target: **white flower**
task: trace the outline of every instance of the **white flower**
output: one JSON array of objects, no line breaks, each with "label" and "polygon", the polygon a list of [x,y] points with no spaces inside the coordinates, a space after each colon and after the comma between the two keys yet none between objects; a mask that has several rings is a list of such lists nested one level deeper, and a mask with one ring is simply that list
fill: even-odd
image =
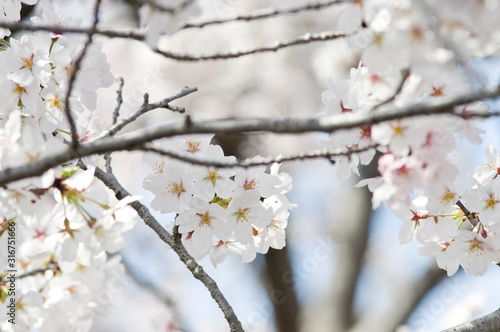
[{"label": "white flower", "polygon": [[475,231],[462,230],[458,230],[454,240],[447,249],[452,255],[456,255],[458,261],[467,273],[469,270],[471,274],[475,276],[483,275],[488,268],[490,263],[496,263],[500,261],[500,252],[490,237],[484,238]]},{"label": "white flower", "polygon": [[253,225],[260,227],[265,227],[271,223],[272,214],[263,207],[260,201],[260,195],[255,191],[249,190],[241,192],[237,195],[233,196],[232,200],[228,206],[227,212],[228,214],[227,220],[228,226],[228,231],[234,231],[236,240],[237,240],[244,244],[248,244],[252,241],[254,232]]},{"label": "white flower", "polygon": [[500,179],[496,179],[496,180],[484,186],[480,185],[476,185],[471,189],[462,195],[463,204],[471,211],[478,213],[481,221],[485,224],[494,221],[500,221]]},{"label": "white flower", "polygon": [[179,232],[184,233],[194,232],[191,235],[193,241],[193,245],[195,248],[204,249],[208,248],[213,242],[213,236],[216,236],[220,240],[227,240],[229,237],[226,231],[225,223],[224,223],[226,216],[226,210],[216,203],[211,204],[197,197],[194,197],[190,200],[189,205],[190,209],[176,217],[176,222],[179,226]]},{"label": "white flower", "polygon": [[[235,179],[234,180],[236,184],[235,194],[244,191],[257,191],[260,195],[262,197],[266,198],[280,193],[279,186],[281,185],[281,181],[278,176],[265,173],[266,167],[264,166],[259,166],[255,167],[252,167],[248,169],[240,169],[236,171]],[[258,156],[252,158],[252,161],[258,161],[262,158]]]},{"label": "white flower", "polygon": [[[195,195],[208,201],[213,200],[215,193],[219,197],[227,199],[231,197],[236,186],[235,182],[229,178],[235,175],[235,170],[226,168],[219,169],[215,167],[207,167],[193,166],[189,168],[189,173],[193,175],[195,179],[194,190]],[[209,145],[204,150],[204,151],[198,154],[202,160],[226,162],[233,162],[237,159],[233,156],[225,157],[221,147],[213,145]]]},{"label": "white flower", "polygon": [[500,157],[498,153],[497,149],[491,146],[485,146],[484,150],[488,163],[482,165],[477,167],[474,172],[474,179],[482,185],[484,185],[496,178],[500,173]]},{"label": "white flower", "polygon": [[188,204],[193,192],[193,184],[194,180],[192,176],[185,173],[185,165],[175,162],[171,162],[165,166],[165,171],[162,173],[152,174],[145,178],[143,185],[144,189],[151,191],[156,196],[151,203],[152,208],[163,213],[173,212],[182,213],[188,209]]},{"label": "white flower", "polygon": [[37,48],[34,47],[31,39],[24,34],[19,41],[13,38],[10,39],[11,47],[4,52],[0,53],[0,61],[2,69],[7,72],[7,78],[22,87],[27,86],[34,82],[41,86],[47,82],[51,74],[51,70],[47,56],[48,56],[48,50]]}]

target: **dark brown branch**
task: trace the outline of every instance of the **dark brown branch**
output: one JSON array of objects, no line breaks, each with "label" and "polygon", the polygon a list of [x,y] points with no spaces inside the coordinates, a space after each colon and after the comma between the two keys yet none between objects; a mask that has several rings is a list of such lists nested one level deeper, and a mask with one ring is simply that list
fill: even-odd
[{"label": "dark brown branch", "polygon": [[180,61],[192,62],[214,60],[218,60],[238,58],[243,56],[268,52],[275,52],[281,49],[293,46],[311,43],[311,42],[326,41],[349,36],[341,32],[320,32],[322,33],[312,34],[308,33],[300,37],[286,41],[279,41],[273,46],[259,47],[247,50],[224,53],[219,53],[208,55],[203,55],[181,54],[168,51],[163,51],[159,49],[153,49],[153,51],[167,58]]},{"label": "dark brown branch", "polygon": [[[161,225],[151,214],[148,208],[143,205],[138,200],[130,204],[137,212],[146,225],[150,227],[159,237],[164,242],[172,248],[189,270],[195,278],[202,282],[221,309],[229,325],[232,332],[243,332],[241,324],[231,306],[218,287],[216,283],[204,270],[187,251],[180,241],[176,240],[168,231],[164,229]],[[121,185],[113,174],[109,174],[97,167],[95,171],[95,176],[105,184],[110,189],[115,193],[116,198],[120,200],[125,197],[130,195],[126,189]]]},{"label": "dark brown branch", "polygon": [[228,23],[231,22],[242,21],[246,22],[275,17],[281,15],[286,15],[299,13],[307,11],[314,11],[319,10],[338,4],[353,2],[352,0],[331,0],[329,1],[322,1],[315,3],[308,3],[304,5],[297,6],[286,8],[269,8],[258,10],[254,12],[226,18],[208,20],[199,22],[191,22],[183,23],[180,27],[180,29],[201,28],[212,25]]},{"label": "dark brown branch", "polygon": [[500,308],[492,313],[474,320],[468,323],[456,326],[452,328],[445,330],[441,332],[495,332],[500,331]]}]

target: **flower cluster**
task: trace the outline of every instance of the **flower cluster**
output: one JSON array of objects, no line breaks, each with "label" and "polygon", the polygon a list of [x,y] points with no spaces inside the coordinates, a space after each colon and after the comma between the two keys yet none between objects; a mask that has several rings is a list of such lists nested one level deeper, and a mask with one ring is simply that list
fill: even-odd
[{"label": "flower cluster", "polygon": [[[473,221],[472,230],[462,224],[464,213],[456,204],[460,198],[457,181],[460,171],[453,157],[459,135],[474,144],[480,144],[483,131],[476,127],[475,113],[486,113],[491,108],[484,102],[475,102],[455,107],[455,113],[463,116],[427,115],[390,121],[375,125],[334,132],[325,145],[354,151],[350,155],[337,157],[338,177],[346,180],[353,172],[358,174],[358,165],[370,163],[377,150],[382,154],[378,159],[379,177],[362,180],[358,185],[367,185],[373,193],[373,209],[384,203],[405,221],[400,232],[400,240],[403,245],[416,238],[420,243],[420,253],[427,255],[435,255],[439,266],[447,270],[450,275],[456,272],[459,265],[475,275],[483,275],[490,262],[500,262],[500,248],[495,245],[493,208],[495,204],[494,184],[489,182],[495,175],[477,170],[475,177],[479,184],[462,196],[463,204],[482,219],[477,226]],[[321,95],[327,115],[357,112],[362,113],[398,112],[401,108],[449,100],[472,91],[465,74],[458,67],[474,56],[491,55],[498,51],[498,33],[482,33],[483,25],[472,24],[469,13],[429,3],[364,1],[346,4],[339,20],[339,27],[347,31],[358,31],[347,42],[349,46],[360,48],[361,61],[358,68],[353,68],[349,79],[338,82],[328,81],[328,89]],[[463,1],[464,6],[484,18],[480,21],[492,23],[492,6],[498,8],[498,4]],[[496,153],[490,147],[487,151],[490,163],[494,163]],[[435,18],[436,25],[427,19],[429,15]],[[354,149],[362,149],[363,152],[355,153]]]},{"label": "flower cluster", "polygon": [[[109,296],[102,297],[111,283],[116,283],[124,271],[119,255],[108,260],[107,253],[116,253],[123,245],[122,233],[135,226],[137,214],[128,204],[137,199],[129,197],[113,205],[108,194],[94,179],[96,158],[84,158],[89,169],[83,170],[71,165],[52,169],[40,177],[21,180],[0,188],[0,261],[0,300],[5,301],[9,293],[7,270],[17,270],[15,301],[17,312],[15,324],[11,324],[3,310],[0,331],[26,331],[34,328],[40,331],[61,331],[71,329],[88,330],[96,312],[110,306]],[[76,60],[82,51],[85,39],[80,36],[39,32],[32,34],[20,34],[3,42],[5,49],[0,52],[0,80],[2,103],[0,107],[0,170],[25,165],[65,149],[69,137],[69,123],[65,111],[67,101],[76,126],[79,140],[83,143],[96,133],[92,125],[92,112],[96,107],[96,89],[110,86],[114,80],[99,42],[93,43],[88,49],[69,96],[68,87]],[[68,17],[59,18],[57,5],[45,2],[36,7],[36,14],[31,20],[34,25],[78,26],[82,21]],[[12,21],[19,20],[20,1],[3,1],[3,20]],[[8,242],[15,251],[15,263],[8,260]],[[24,0],[27,5],[37,2]]]},{"label": "flower cluster", "polygon": [[[129,204],[138,198],[128,196],[112,206],[109,202],[109,195],[94,179],[94,168],[90,167],[84,171],[74,167],[67,167],[58,174],[51,185],[43,189],[8,189],[0,191],[0,242],[6,249],[9,232],[9,226],[14,225],[17,267],[9,264],[8,270],[17,270],[16,306],[17,310],[16,325],[12,324],[5,320],[0,321],[0,330],[5,331],[16,331],[37,328],[41,331],[61,331],[66,329],[69,323],[73,327],[85,328],[96,313],[110,305],[109,298],[111,294],[101,297],[111,283],[116,283],[124,271],[119,255],[109,260],[106,253],[116,253],[124,244],[122,233],[134,228],[137,220],[135,211]],[[9,288],[4,286],[9,274],[3,271],[0,275],[0,299],[8,296]],[[0,266],[7,266],[7,251],[1,250]],[[9,317],[4,313],[2,317]]]},{"label": "flower cluster", "polygon": [[[287,173],[279,172],[279,164],[271,165],[270,174],[266,172],[266,166],[260,166],[247,169],[209,167],[183,163],[155,154],[146,153],[143,160],[152,167],[152,173],[146,177],[143,184],[144,188],[152,192],[155,196],[151,203],[152,208],[163,213],[177,213],[175,222],[182,237],[183,243],[191,254],[198,260],[210,254],[211,262],[215,266],[224,260],[228,252],[242,255],[242,262],[250,262],[256,257],[256,253],[266,253],[270,247],[281,250],[285,245],[285,231],[290,210],[295,206],[290,203],[285,195],[291,188],[291,178]],[[181,150],[182,155],[215,162],[235,162],[235,157],[224,156],[221,146],[209,144],[213,135],[207,136],[189,136],[163,140],[159,145],[160,149],[177,152]],[[258,161],[260,157],[255,157],[253,161]]]}]

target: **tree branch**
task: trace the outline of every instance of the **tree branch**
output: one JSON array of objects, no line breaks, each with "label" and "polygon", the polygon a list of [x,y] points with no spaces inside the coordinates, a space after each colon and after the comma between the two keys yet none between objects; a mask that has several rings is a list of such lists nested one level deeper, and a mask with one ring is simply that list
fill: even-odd
[{"label": "tree branch", "polygon": [[292,46],[306,44],[319,41],[325,41],[350,36],[341,32],[323,32],[319,33],[313,34],[308,33],[297,38],[286,41],[279,41],[273,46],[266,46],[240,51],[235,51],[224,53],[219,53],[208,55],[201,55],[183,54],[167,51],[163,51],[159,49],[153,49],[153,51],[167,58],[180,61],[194,62],[201,61],[216,60],[231,59],[253,54],[269,52],[275,52],[281,49]]},{"label": "tree branch", "polygon": [[76,124],[70,109],[69,101],[77,75],[79,71],[85,55],[89,47],[92,42],[94,33],[96,28],[99,21],[99,11],[101,0],[96,0],[93,11],[93,21],[92,26],[89,30],[87,34],[88,35],[86,43],[85,43],[81,52],[74,62],[73,65],[73,69],[69,78],[68,87],[65,98],[64,112],[68,120],[70,128],[71,138],[71,145],[73,149],[77,148],[79,144],[78,134],[76,131]]},{"label": "tree branch", "polygon": [[[494,98],[500,95],[500,86],[492,89],[482,90],[449,100],[432,102],[427,104],[415,105],[402,109],[396,108],[375,112],[344,113],[320,118],[306,119],[224,119],[193,122],[188,116],[185,121],[134,131],[118,138],[110,137],[92,141],[78,146],[76,150],[69,149],[41,159],[35,162],[14,168],[8,168],[0,172],[0,187],[7,183],[29,177],[41,175],[51,168],[74,159],[91,155],[124,150],[140,150],[144,148],[144,144],[153,140],[168,137],[187,134],[218,133],[264,132],[281,133],[334,132],[338,130],[365,126],[392,120],[416,116],[436,114],[450,114],[462,117],[468,117],[472,115],[454,111],[455,106],[487,98]],[[483,114],[474,114],[475,117],[488,117],[500,114],[487,112]]]},{"label": "tree branch", "polygon": [[[58,34],[71,33],[85,34],[89,34],[92,29],[91,27],[72,27],[45,25],[34,25],[26,23],[18,22],[0,22],[0,28],[5,28],[10,30],[13,32],[22,31],[37,32],[41,31],[50,32]],[[94,35],[99,35],[111,38],[134,39],[132,40],[143,41],[145,37],[143,33],[141,33],[134,31],[121,31],[101,29],[95,29],[93,32]]]},{"label": "tree branch", "polygon": [[[156,103],[149,103],[149,97],[145,93],[143,105],[135,112],[127,118],[118,123],[114,124],[109,130],[103,133],[93,140],[103,139],[102,138],[115,135],[116,133],[128,124],[136,120],[140,116],[154,109],[165,108],[172,109],[169,107],[169,103],[177,99],[181,98],[190,94],[197,91],[197,87],[185,87],[175,95],[164,99]],[[177,111],[183,113],[184,109]]]},{"label": "tree branch", "polygon": [[235,167],[242,168],[249,168],[259,166],[268,166],[276,163],[280,163],[288,161],[318,159],[327,159],[332,162],[334,162],[333,157],[342,156],[347,156],[376,148],[378,145],[374,144],[369,146],[361,148],[341,149],[325,149],[303,152],[293,155],[273,157],[264,157],[259,161],[252,161],[253,158],[249,158],[242,161],[230,162],[224,162],[213,160],[206,160],[185,155],[174,152],[161,149],[148,145],[140,150],[152,152],[164,156],[191,164],[211,167],[224,168],[231,168]]},{"label": "tree branch", "polygon": [[[339,332],[344,332],[354,325],[356,320],[355,313],[354,298],[368,243],[370,225],[372,213],[371,202],[371,194],[367,187],[364,188],[352,189],[351,193],[346,193],[349,197],[349,204],[355,208],[347,209],[339,214],[335,214],[333,218],[337,218],[341,220],[331,220],[333,222],[342,220],[341,224],[334,236],[337,252],[333,280],[332,278],[330,298],[331,308],[329,311],[328,309],[332,331]],[[378,175],[376,162],[372,162],[369,166],[362,168],[362,178],[371,178]]]},{"label": "tree branch", "polygon": [[445,330],[441,332],[493,332],[500,331],[500,308],[494,312],[485,316],[479,318],[468,323],[456,326],[452,328]]},{"label": "tree branch", "polygon": [[[130,204],[137,212],[144,222],[148,226],[158,235],[160,239],[171,247],[190,271],[195,278],[202,282],[221,309],[229,325],[232,332],[243,332],[241,324],[231,306],[218,287],[216,283],[204,270],[187,251],[180,241],[177,241],[168,231],[164,229],[158,221],[152,216],[147,207],[137,201]],[[120,200],[125,197],[131,195],[121,185],[113,174],[105,173],[101,168],[96,168],[95,172],[95,176],[105,184],[110,189],[115,193],[116,198]]]}]

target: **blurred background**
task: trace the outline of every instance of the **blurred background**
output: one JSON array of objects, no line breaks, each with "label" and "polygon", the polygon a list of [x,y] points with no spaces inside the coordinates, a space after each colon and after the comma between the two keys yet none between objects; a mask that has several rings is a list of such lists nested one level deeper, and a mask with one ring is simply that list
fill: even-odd
[{"label": "blurred background", "polygon": [[[361,179],[355,176],[345,183],[337,179],[335,166],[327,160],[288,162],[280,168],[292,175],[294,186],[288,197],[297,207],[292,211],[287,231],[287,246],[282,251],[272,250],[265,256],[259,255],[251,264],[244,264],[231,255],[215,269],[207,258],[199,262],[218,284],[248,332],[340,331],[434,331],[445,329],[491,312],[498,308],[500,268],[492,265],[484,277],[472,277],[461,270],[451,278],[437,268],[434,258],[418,256],[416,242],[402,248],[397,240],[401,222],[384,206],[372,212],[369,191],[353,187]],[[251,55],[236,59],[188,63],[171,60],[154,53],[142,43],[130,40],[98,38],[102,41],[113,74],[124,79],[122,115],[130,114],[141,105],[144,93],[148,92],[150,101],[157,101],[176,93],[185,86],[196,86],[199,91],[174,103],[187,109],[187,114],[196,119],[213,119],[231,117],[310,118],[322,111],[321,94],[329,78],[336,80],[349,78],[349,69],[358,65],[360,55],[337,40],[292,47],[275,52]],[[151,229],[140,222],[134,230],[126,234],[126,245],[120,253],[127,270],[126,277],[117,276],[114,288],[103,291],[101,301],[109,301],[109,311],[98,313],[92,331],[164,331],[217,332],[230,330],[221,311],[200,282],[194,279],[175,254],[162,243]],[[322,9],[251,22],[237,22],[186,30],[161,39],[159,48],[180,53],[209,54],[272,45],[279,40],[290,40],[308,33],[335,31],[341,4]],[[319,134],[295,135],[252,134],[215,137],[227,154],[241,158],[295,153],[317,149],[326,136]],[[200,11],[190,21],[232,16],[270,7],[285,7],[306,4],[306,0],[198,0]],[[149,170],[141,161],[142,153],[114,153],[113,167],[118,178],[131,193],[141,195],[146,206],[152,199],[151,195],[142,189],[142,182]],[[101,12],[101,27],[119,29],[138,27],[137,1],[104,0]],[[459,143],[456,159],[462,170],[461,191],[471,186],[474,167],[485,161],[482,146],[474,146],[462,139]],[[117,82],[112,88],[100,92],[95,115],[102,124],[109,126],[116,101]],[[185,116],[166,110],[156,110],[136,120],[127,130],[179,120]],[[493,58],[471,64],[492,84],[497,84],[500,76],[500,61]],[[94,1],[66,1],[60,9],[89,22]],[[487,131],[483,145],[499,146],[498,121],[490,118],[481,127]],[[164,227],[171,227],[174,215],[154,214]],[[376,176],[376,166],[371,165],[361,170],[363,177]]]}]

